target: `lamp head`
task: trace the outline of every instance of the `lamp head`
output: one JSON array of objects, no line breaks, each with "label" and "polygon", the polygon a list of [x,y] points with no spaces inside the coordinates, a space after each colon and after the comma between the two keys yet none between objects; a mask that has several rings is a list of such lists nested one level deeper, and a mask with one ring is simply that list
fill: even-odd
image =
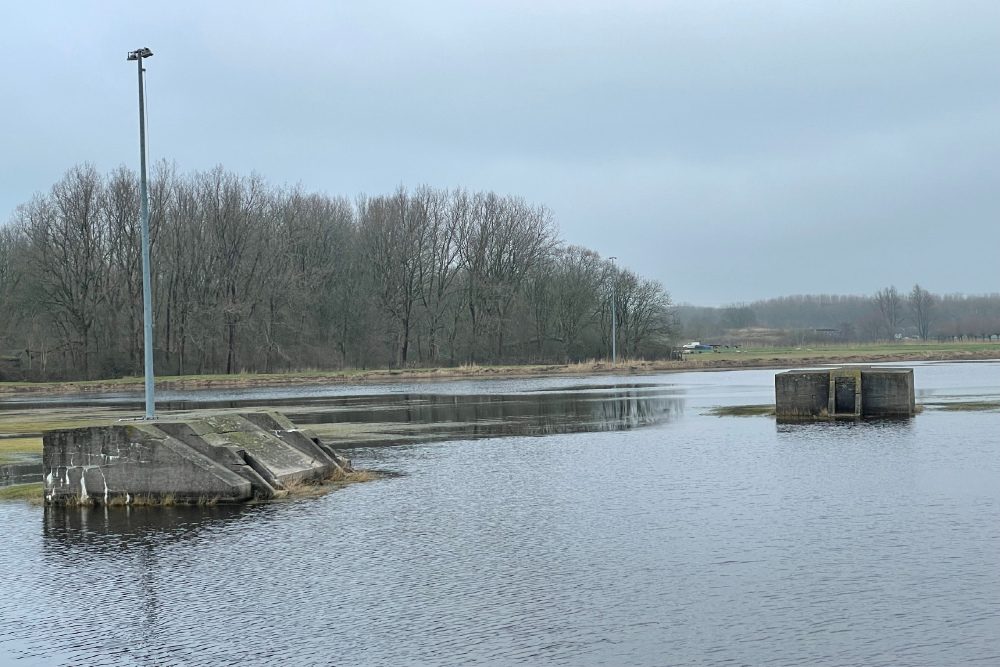
[{"label": "lamp head", "polygon": [[139,60],[143,58],[147,58],[153,55],[152,51],[148,48],[141,48],[134,51],[128,52],[127,60],[132,61]]}]

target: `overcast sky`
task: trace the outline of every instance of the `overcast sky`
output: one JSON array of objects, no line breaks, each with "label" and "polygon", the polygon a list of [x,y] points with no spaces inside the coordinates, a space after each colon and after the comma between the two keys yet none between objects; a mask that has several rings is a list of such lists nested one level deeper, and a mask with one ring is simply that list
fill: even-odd
[{"label": "overcast sky", "polygon": [[892,282],[905,290],[917,282],[934,292],[1000,292],[1000,1],[989,1],[667,2],[608,1],[262,2],[44,2],[6,3],[0,23],[0,220],[75,164],[89,160],[102,171],[138,164],[136,71],[125,52],[146,45],[156,54],[147,63],[151,157],[173,160],[183,172],[219,165],[241,172],[257,171],[273,182],[351,196],[425,184],[515,193],[553,209],[565,243],[585,245],[663,283],[678,302],[715,305],[797,293],[869,293]]}]

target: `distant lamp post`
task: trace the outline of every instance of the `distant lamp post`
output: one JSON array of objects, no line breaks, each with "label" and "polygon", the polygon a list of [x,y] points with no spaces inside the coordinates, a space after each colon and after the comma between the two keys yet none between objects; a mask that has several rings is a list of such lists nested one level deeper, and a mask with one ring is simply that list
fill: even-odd
[{"label": "distant lamp post", "polygon": [[144,333],[145,401],[145,419],[155,419],[152,324],[150,270],[149,233],[149,221],[147,185],[145,109],[144,90],[144,75],[143,60],[154,55],[149,48],[141,48],[128,53],[127,61],[138,61],[140,150],[140,199],[143,289]]},{"label": "distant lamp post", "polygon": [[616,296],[615,292],[617,273],[615,262],[618,258],[614,256],[609,257],[613,267],[612,288],[612,359],[614,365],[616,362]]}]

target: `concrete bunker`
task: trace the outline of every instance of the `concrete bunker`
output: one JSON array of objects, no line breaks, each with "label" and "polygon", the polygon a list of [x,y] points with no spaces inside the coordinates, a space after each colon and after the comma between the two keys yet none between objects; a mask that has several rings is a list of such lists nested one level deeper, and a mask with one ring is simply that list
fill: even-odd
[{"label": "concrete bunker", "polygon": [[775,374],[776,414],[778,418],[797,419],[817,419],[843,417],[862,418],[866,417],[907,418],[915,413],[913,369],[863,366],[847,366],[826,370],[796,370]]},{"label": "concrete bunker", "polygon": [[44,434],[42,470],[46,504],[96,503],[101,504],[129,504],[141,499],[155,502],[168,497],[183,503],[212,502],[232,503],[283,496],[289,484],[317,482],[350,470],[350,463],[310,431],[296,428],[285,416],[272,410],[165,418],[153,421],[119,422],[111,425],[50,431]]}]

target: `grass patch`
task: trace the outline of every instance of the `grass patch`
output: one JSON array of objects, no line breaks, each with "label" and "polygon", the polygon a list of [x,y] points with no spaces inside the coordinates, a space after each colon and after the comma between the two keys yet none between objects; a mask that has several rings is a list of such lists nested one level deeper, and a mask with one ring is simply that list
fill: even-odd
[{"label": "grass patch", "polygon": [[43,482],[22,484],[0,487],[0,501],[36,501],[40,502],[43,498]]},{"label": "grass patch", "polygon": [[0,439],[0,454],[11,453],[42,453],[42,438],[34,437],[29,438],[14,438]]},{"label": "grass patch", "polygon": [[757,404],[755,405],[718,406],[711,409],[707,414],[720,417],[739,417],[762,416],[775,416],[775,406],[770,404]]},{"label": "grass patch", "polygon": [[996,411],[1000,410],[1000,401],[969,401],[967,402],[941,402],[925,403],[922,405],[936,410],[949,411]]},{"label": "grass patch", "polygon": [[105,419],[86,419],[72,420],[62,419],[19,421],[8,421],[0,420],[0,433],[9,434],[31,434],[40,433],[48,430],[78,428],[101,425],[107,425],[117,420],[113,418]]}]

